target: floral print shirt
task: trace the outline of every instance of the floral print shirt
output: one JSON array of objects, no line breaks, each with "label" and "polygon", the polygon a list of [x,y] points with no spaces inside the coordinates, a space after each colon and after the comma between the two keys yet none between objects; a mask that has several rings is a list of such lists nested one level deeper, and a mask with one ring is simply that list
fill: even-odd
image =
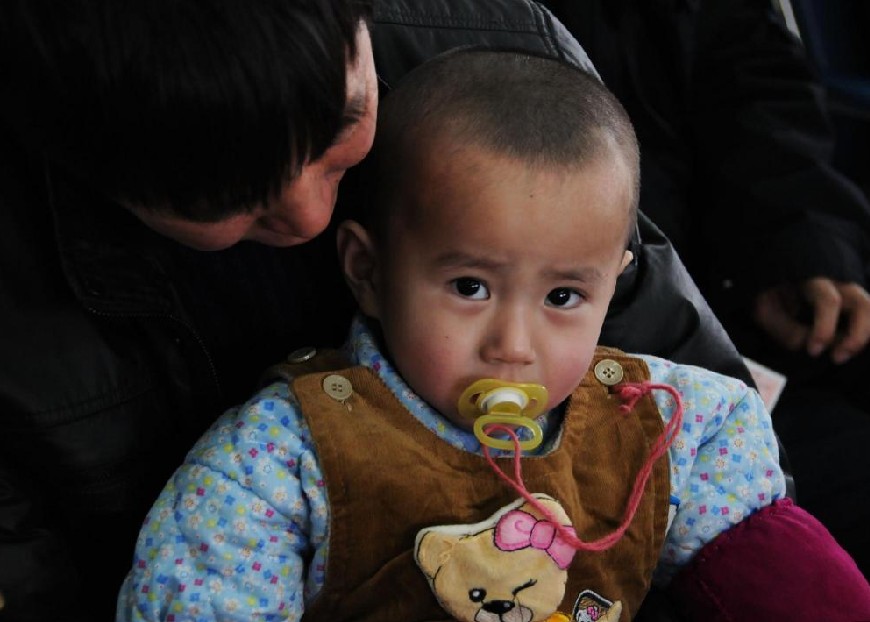
[{"label": "floral print shirt", "polygon": [[[244,405],[225,412],[201,438],[167,484],[144,521],[135,550],[133,567],[122,586],[118,601],[117,620],[183,622],[300,620],[306,604],[323,586],[329,543],[329,499],[307,423],[285,381],[262,389]],[[679,390],[684,410],[682,426],[670,448],[671,478],[671,521],[654,580],[664,584],[710,540],[753,512],[784,496],[785,484],[769,416],[758,394],[740,381],[698,368],[642,355],[651,372],[651,382],[668,384]],[[354,322],[345,350],[350,361],[373,369],[415,418],[445,441],[469,452],[481,452],[477,438],[440,416],[411,391],[381,353],[369,328],[359,319]],[[547,413],[539,418],[546,439],[536,452],[548,453],[558,440],[559,413]],[[676,401],[665,391],[652,392],[665,424],[675,412]]]}]

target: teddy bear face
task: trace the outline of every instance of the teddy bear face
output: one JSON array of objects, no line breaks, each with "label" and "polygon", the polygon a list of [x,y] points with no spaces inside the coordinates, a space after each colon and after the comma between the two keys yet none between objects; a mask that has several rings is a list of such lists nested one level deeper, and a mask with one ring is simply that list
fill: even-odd
[{"label": "teddy bear face", "polygon": [[450,557],[439,567],[434,576],[432,589],[440,596],[442,606],[458,619],[479,622],[531,622],[545,618],[559,606],[564,595],[565,575],[548,557],[533,549],[501,553],[502,561],[495,559],[491,532],[465,537],[454,543]]},{"label": "teddy bear face", "polygon": [[443,608],[458,620],[469,622],[533,622],[544,620],[558,608],[564,596],[567,572],[554,558],[561,559],[557,552],[513,541],[499,526],[511,521],[528,525],[535,522],[536,518],[519,510],[516,504],[487,521],[473,525],[456,525],[425,530],[418,536],[416,561],[429,580],[433,591]]}]

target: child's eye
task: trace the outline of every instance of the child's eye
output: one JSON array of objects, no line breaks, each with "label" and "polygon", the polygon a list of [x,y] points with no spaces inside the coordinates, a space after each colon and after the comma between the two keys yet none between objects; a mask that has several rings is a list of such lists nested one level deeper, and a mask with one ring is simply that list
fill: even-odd
[{"label": "child's eye", "polygon": [[550,291],[546,298],[546,302],[547,306],[555,307],[560,309],[573,308],[579,305],[583,299],[582,295],[576,290],[568,288],[557,288]]},{"label": "child's eye", "polygon": [[485,300],[489,298],[489,293],[485,284],[481,281],[477,279],[469,277],[462,277],[452,281],[453,288],[456,293],[463,297],[474,300]]}]

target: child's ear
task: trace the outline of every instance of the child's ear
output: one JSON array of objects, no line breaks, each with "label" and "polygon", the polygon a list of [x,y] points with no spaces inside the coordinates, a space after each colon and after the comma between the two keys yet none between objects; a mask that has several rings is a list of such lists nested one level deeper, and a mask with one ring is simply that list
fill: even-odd
[{"label": "child's ear", "polygon": [[378,319],[378,308],[376,292],[377,258],[375,245],[368,231],[360,224],[351,220],[340,223],[337,234],[337,245],[340,264],[346,280],[362,312],[367,316]]},{"label": "child's ear", "polygon": [[634,258],[633,252],[629,250],[625,250],[624,253],[619,271],[620,275]]}]

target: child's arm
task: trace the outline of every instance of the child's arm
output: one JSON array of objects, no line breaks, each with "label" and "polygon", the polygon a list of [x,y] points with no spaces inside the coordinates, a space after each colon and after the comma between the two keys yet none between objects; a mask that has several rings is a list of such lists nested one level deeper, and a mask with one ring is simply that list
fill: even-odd
[{"label": "child's arm", "polygon": [[[706,545],[719,535],[752,514],[785,495],[785,482],[778,460],[778,448],[770,419],[757,393],[749,389],[743,382],[695,367],[675,364],[659,359],[648,358],[653,381],[673,385],[680,393],[684,410],[682,426],[670,448],[671,476],[671,494],[677,505],[675,516],[667,534],[656,578],[657,583],[665,584]],[[674,399],[665,392],[654,392],[654,396],[664,419],[669,420],[675,409]]]},{"label": "child's arm", "polygon": [[320,474],[304,423],[285,396],[262,394],[242,409],[225,414],[196,445],[160,495],[142,527],[136,549],[134,565],[123,586],[118,603],[118,620],[208,621],[213,620],[273,620],[302,615],[306,576],[305,558],[323,556],[326,537],[325,502]]},{"label": "child's arm", "polygon": [[[686,425],[671,450],[673,491],[682,501],[667,537],[662,567],[679,570],[667,589],[691,620],[719,622],[744,619],[799,620],[870,620],[870,588],[853,561],[818,521],[783,497],[783,485],[770,418],[757,393],[730,379],[696,369],[671,366],[663,376],[683,393]],[[657,396],[662,413],[669,417],[668,406]]]},{"label": "child's arm", "polygon": [[758,512],[718,537],[704,548],[672,581],[669,591],[689,619],[716,622],[750,619],[798,622],[870,620],[870,587],[852,559],[837,543],[823,525],[788,499],[784,499]]}]

